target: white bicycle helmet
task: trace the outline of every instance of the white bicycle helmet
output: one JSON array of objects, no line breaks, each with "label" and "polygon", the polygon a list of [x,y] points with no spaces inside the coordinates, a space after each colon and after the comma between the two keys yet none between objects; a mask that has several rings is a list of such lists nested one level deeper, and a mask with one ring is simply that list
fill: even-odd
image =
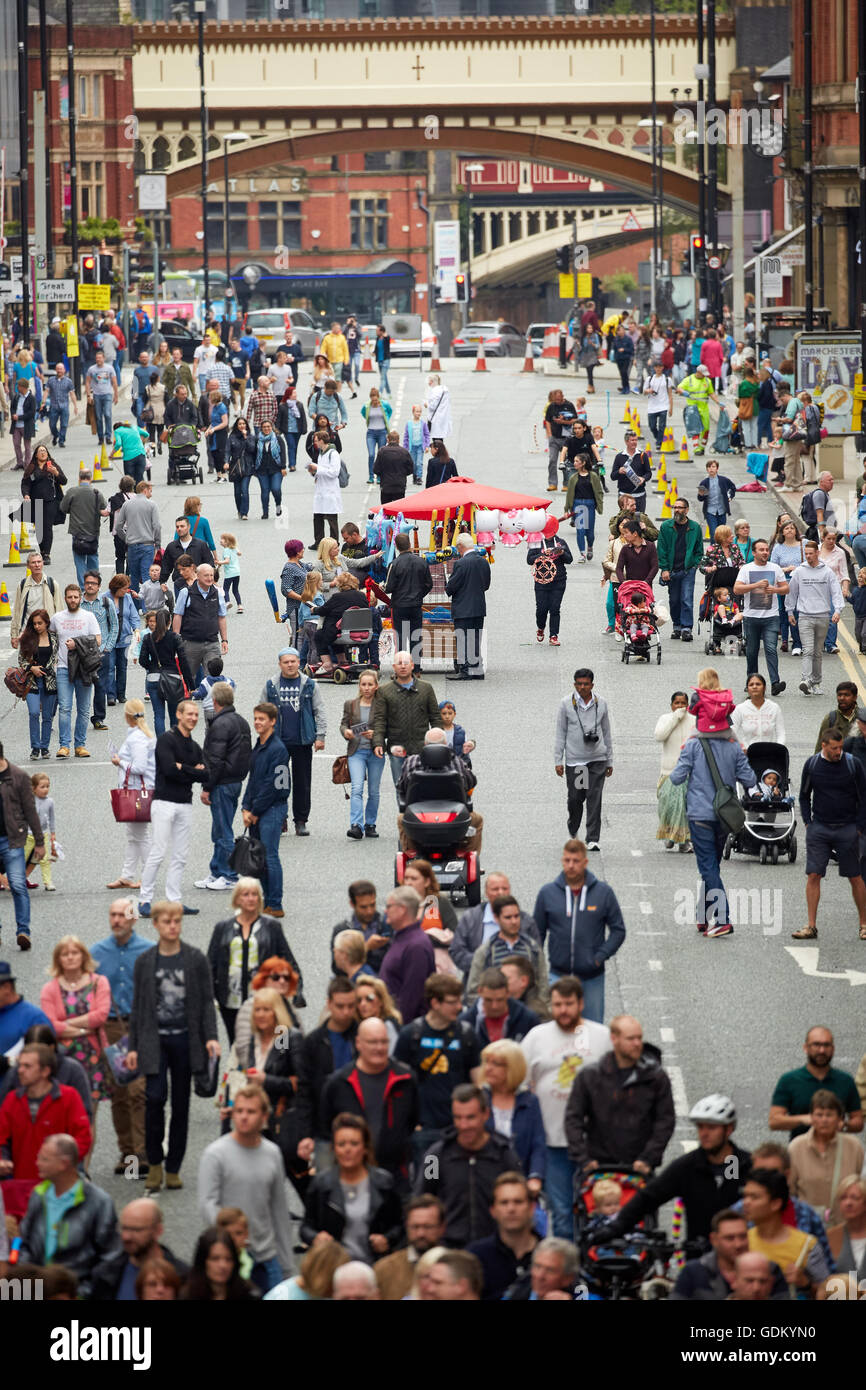
[{"label": "white bicycle helmet", "polygon": [[714,1093],[703,1098],[694,1104],[689,1114],[689,1118],[694,1124],[703,1123],[725,1125],[736,1123],[736,1111],[734,1103],[729,1097],[718,1093]]}]

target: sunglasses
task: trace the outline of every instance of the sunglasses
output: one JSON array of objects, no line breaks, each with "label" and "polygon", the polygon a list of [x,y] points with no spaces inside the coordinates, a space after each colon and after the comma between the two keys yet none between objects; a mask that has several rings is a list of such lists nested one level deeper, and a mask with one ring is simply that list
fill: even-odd
[{"label": "sunglasses", "polygon": [[291,982],[292,977],[288,974],[272,974],[268,977],[273,981],[277,982],[281,981],[286,982]]},{"label": "sunglasses", "polygon": [[359,996],[359,1002],[378,1002],[378,997],[374,994],[370,994],[372,995]]}]

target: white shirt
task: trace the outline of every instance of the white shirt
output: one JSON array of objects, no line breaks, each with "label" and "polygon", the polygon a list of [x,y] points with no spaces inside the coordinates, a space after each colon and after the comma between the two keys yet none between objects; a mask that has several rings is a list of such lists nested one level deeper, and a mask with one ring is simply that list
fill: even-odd
[{"label": "white shirt", "polygon": [[[765,620],[779,616],[778,603],[778,594],[755,590],[743,594],[744,604],[743,613],[745,618]],[[779,565],[768,561],[763,567],[753,560],[738,570],[736,583],[753,584],[764,578],[772,585],[788,582],[783,570]]]},{"label": "white shirt", "polygon": [[566,1106],[576,1074],[582,1065],[598,1061],[611,1048],[610,1033],[606,1026],[584,1019],[573,1032],[563,1031],[555,1021],[539,1025],[528,1033],[520,1044],[527,1063],[527,1080],[540,1105],[548,1147],[566,1148],[564,1124]]},{"label": "white shirt", "polygon": [[205,375],[215,363],[217,358],[217,349],[211,344],[206,345],[200,344],[194,351],[194,361],[199,375]]},{"label": "white shirt", "polygon": [[57,634],[59,643],[57,661],[57,669],[67,669],[69,650],[66,645],[67,639],[94,636],[101,639],[101,631],[96,617],[89,611],[80,609],[73,613],[68,610],[62,610],[51,617],[50,630]]},{"label": "white shirt", "polygon": [[281,401],[287,387],[293,379],[291,364],[286,363],[281,365],[274,363],[269,368],[267,374],[272,382],[272,388],[277,400]]},{"label": "white shirt", "polygon": [[781,707],[773,701],[766,699],[761,707],[757,708],[750,699],[746,699],[735,707],[731,717],[732,729],[737,739],[747,747],[755,742],[772,742],[786,744],[785,730]]},{"label": "white shirt", "polygon": [[665,374],[658,376],[653,375],[648,380],[646,389],[650,396],[648,407],[648,413],[660,413],[670,409],[670,402],[667,379]]}]

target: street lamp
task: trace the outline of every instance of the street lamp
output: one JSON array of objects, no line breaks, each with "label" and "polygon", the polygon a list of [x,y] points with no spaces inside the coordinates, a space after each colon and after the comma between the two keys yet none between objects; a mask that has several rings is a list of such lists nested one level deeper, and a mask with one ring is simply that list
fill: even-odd
[{"label": "street lamp", "polygon": [[203,295],[204,299],[202,317],[204,326],[210,304],[209,259],[207,232],[207,166],[208,144],[208,120],[206,102],[204,53],[204,26],[206,7],[206,0],[194,0],[194,8],[197,18],[197,34],[200,87],[200,123],[202,152],[201,165],[201,191],[203,238]]},{"label": "street lamp", "polygon": [[653,169],[653,256],[654,260],[651,284],[651,308],[655,310],[655,278],[660,270],[660,264],[664,257],[663,232],[664,203],[663,198],[663,147],[660,137],[657,141],[657,134],[664,125],[663,119],[654,116],[638,121],[638,127],[648,127],[652,129],[651,146]]},{"label": "street lamp", "polygon": [[225,274],[226,280],[224,300],[224,318],[227,330],[229,319],[229,296],[231,292],[230,251],[229,237],[230,233],[229,218],[229,192],[228,151],[229,143],[248,141],[250,137],[246,132],[238,131],[233,131],[222,134],[223,148],[224,197],[224,232]]},{"label": "street lamp", "polygon": [[[468,270],[469,288],[467,296],[462,305],[462,313],[463,327],[465,327],[468,320],[468,299],[472,291],[473,276],[472,271],[473,244],[472,203],[472,188],[471,177],[467,180],[468,222]],[[483,172],[485,167],[483,163],[475,161],[464,165],[464,174],[471,175]]]}]

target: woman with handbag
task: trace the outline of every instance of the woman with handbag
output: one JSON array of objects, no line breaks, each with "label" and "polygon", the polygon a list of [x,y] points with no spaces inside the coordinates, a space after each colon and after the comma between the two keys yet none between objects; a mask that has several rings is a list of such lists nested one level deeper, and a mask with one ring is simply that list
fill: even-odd
[{"label": "woman with handbag", "polygon": [[138,889],[140,885],[140,870],[147,860],[151,844],[150,803],[155,783],[155,759],[156,737],[144,721],[145,707],[140,699],[131,699],[124,704],[124,715],[129,731],[119,751],[110,761],[121,770],[117,789],[125,795],[113,797],[115,818],[125,824],[127,835],[126,851],[120,876],[105,886],[110,889]]},{"label": "woman with handbag", "polygon": [[139,422],[147,429],[151,444],[156,444],[156,453],[162,455],[162,443],[161,436],[164,424],[166,389],[162,383],[159,371],[155,370],[150,375],[149,385],[145,388],[145,402],[139,414]]},{"label": "woman with handbag", "polygon": [[59,642],[56,634],[49,631],[50,617],[46,609],[35,609],[30,615],[20,636],[18,648],[18,665],[28,682],[25,693],[30,725],[30,759],[49,758],[52,726],[58,702],[56,666]]},{"label": "woman with handbag", "polygon": [[22,518],[32,520],[36,531],[36,540],[45,564],[50,564],[53,539],[53,528],[60,518],[59,505],[63,495],[62,489],[67,483],[66,475],[52,457],[46,445],[40,443],[35,450],[30,462],[25,468],[21,483],[21,495],[31,505],[22,509]]},{"label": "woman with handbag", "polygon": [[[378,700],[379,683],[377,674],[367,669],[359,677],[358,697],[345,701],[339,730],[347,742],[346,755],[351,782],[350,821],[347,837],[355,839],[377,838],[376,822],[378,813],[380,784],[385,760],[375,756],[372,744],[373,723]],[[366,780],[367,786],[366,815],[364,809],[364,786]]]},{"label": "woman with handbag", "polygon": [[577,361],[578,367],[582,367],[586,370],[588,381],[587,393],[594,393],[593,374],[599,363],[599,353],[601,344],[599,335],[594,330],[591,325],[587,325],[578,353]]},{"label": "woman with handbag", "polygon": [[314,1149],[314,1139],[303,1135],[298,1102],[299,1091],[306,1078],[302,1033],[293,1026],[283,998],[274,988],[261,988],[252,995],[250,1036],[244,1049],[233,1044],[229,1057],[224,1092],[225,1104],[219,1109],[223,1123],[230,1122],[232,1101],[237,1090],[249,1083],[257,1083],[263,1087],[271,1103],[270,1122],[263,1134],[277,1144],[282,1154],[286,1173],[302,1200],[309,1181],[308,1163]]},{"label": "woman with handbag", "polygon": [[107,978],[99,973],[87,947],[74,935],[65,935],[55,944],[50,969],[51,979],[41,990],[40,1005],[55,1033],[59,1050],[81,1064],[87,1073],[93,1104],[91,1123],[93,1139],[90,1154],[95,1143],[97,1103],[111,1097],[110,1074],[103,1054],[107,1041],[104,1026],[111,1008],[111,991]]},{"label": "woman with handbag", "polygon": [[[234,887],[230,903],[235,915],[216,923],[207,952],[214,984],[214,995],[230,1041],[234,1042],[237,1014],[247,999],[251,989],[273,983],[268,979],[256,987],[255,982],[262,964],[276,957],[295,963],[280,923],[265,913],[262,886],[257,878],[241,876]],[[299,973],[295,973],[294,985],[299,984]]]},{"label": "woman with handbag", "polygon": [[174,725],[177,705],[194,686],[181,638],[168,628],[169,616],[166,610],[148,612],[145,616],[146,631],[142,640],[138,661],[146,675],[146,690],[152,704],[156,736],[165,732],[167,714],[169,725]]},{"label": "woman with handbag", "polygon": [[753,365],[747,361],[743,366],[742,378],[737,391],[738,404],[737,411],[743,434],[744,444],[747,451],[757,450],[758,444],[758,396],[760,389],[760,383]]}]

